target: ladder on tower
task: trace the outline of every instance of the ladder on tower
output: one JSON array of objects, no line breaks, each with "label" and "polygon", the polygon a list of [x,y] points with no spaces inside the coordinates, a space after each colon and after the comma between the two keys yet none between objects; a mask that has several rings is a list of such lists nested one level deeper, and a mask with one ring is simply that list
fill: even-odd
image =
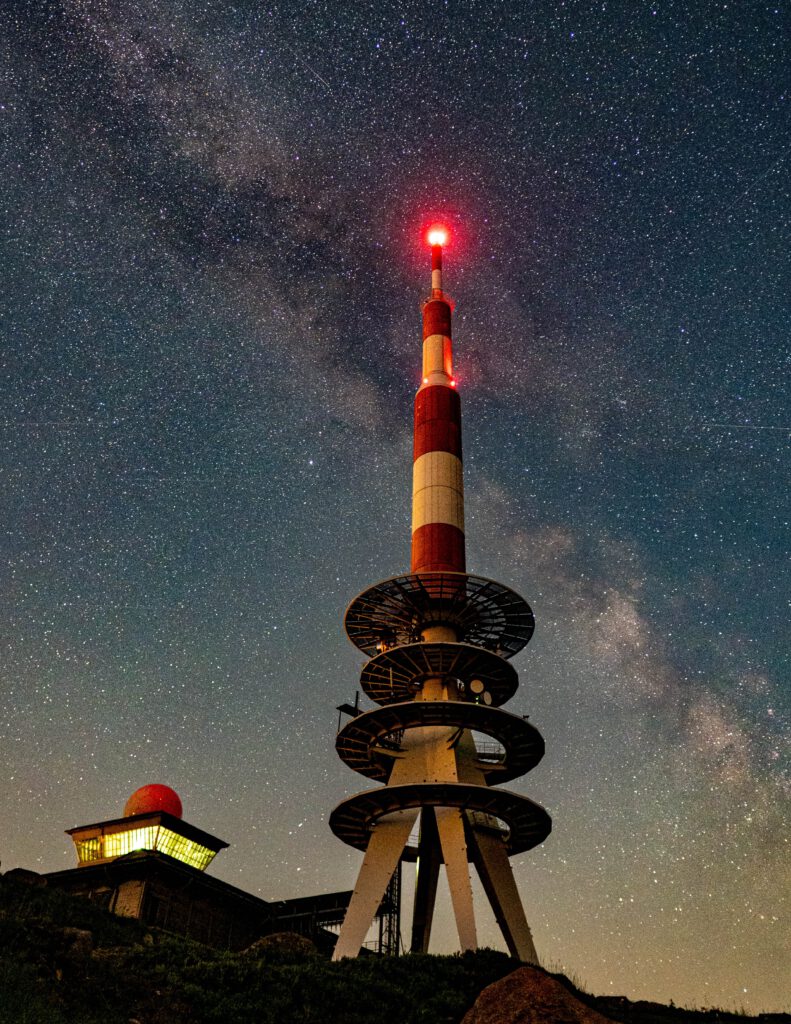
[{"label": "ladder on tower", "polygon": [[400,920],[401,898],[401,876],[402,866],[400,860],[386,890],[382,904],[380,908],[379,921],[378,953],[383,956],[398,956],[400,952]]}]

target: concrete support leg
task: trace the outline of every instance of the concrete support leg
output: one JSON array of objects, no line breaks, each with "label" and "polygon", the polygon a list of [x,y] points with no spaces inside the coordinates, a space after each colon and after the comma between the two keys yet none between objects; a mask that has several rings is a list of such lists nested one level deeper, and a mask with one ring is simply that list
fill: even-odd
[{"label": "concrete support leg", "polygon": [[539,965],[535,947],[515,881],[505,845],[501,837],[485,829],[469,829],[470,851],[488,899],[511,955],[527,963]]},{"label": "concrete support leg", "polygon": [[455,808],[437,808],[436,813],[437,824],[453,907],[462,951],[477,949],[477,938],[464,821],[461,810]]},{"label": "concrete support leg", "polygon": [[418,809],[394,812],[379,821],[373,829],[356,884],[338,939],[333,955],[333,960],[357,956],[383,898],[386,889],[398,863],[418,814]]},{"label": "concrete support leg", "polygon": [[435,813],[433,807],[426,807],[422,810],[413,918],[411,944],[411,952],[428,952],[436,894],[441,855]]}]

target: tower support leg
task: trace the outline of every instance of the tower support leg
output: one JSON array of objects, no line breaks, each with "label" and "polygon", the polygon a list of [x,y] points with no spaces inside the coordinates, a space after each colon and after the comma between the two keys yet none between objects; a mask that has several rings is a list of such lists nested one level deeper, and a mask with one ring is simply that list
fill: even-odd
[{"label": "tower support leg", "polygon": [[470,850],[484,889],[511,955],[525,962],[538,965],[538,958],[505,845],[500,836],[483,829],[469,828]]},{"label": "tower support leg", "polygon": [[422,810],[416,886],[414,903],[411,946],[411,952],[428,952],[441,858],[439,837],[435,813],[433,807],[426,807]]},{"label": "tower support leg", "polygon": [[395,812],[380,820],[373,829],[356,884],[333,954],[333,960],[357,956],[382,900],[388,884],[396,868],[418,814],[418,808]]},{"label": "tower support leg", "polygon": [[463,815],[459,809],[438,807],[436,811],[437,824],[452,902],[462,951],[477,949],[477,937],[474,913],[472,890],[468,862],[468,854]]}]

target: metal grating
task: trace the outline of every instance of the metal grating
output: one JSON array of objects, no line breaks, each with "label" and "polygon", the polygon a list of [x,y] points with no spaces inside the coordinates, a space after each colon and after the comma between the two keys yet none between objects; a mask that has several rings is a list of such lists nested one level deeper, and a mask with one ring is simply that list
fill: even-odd
[{"label": "metal grating", "polygon": [[[469,729],[498,740],[498,749],[506,751],[504,759],[496,763],[488,761],[484,770],[488,784],[506,782],[524,775],[535,767],[543,756],[545,748],[543,739],[537,729],[522,718],[497,708],[449,701],[409,701],[402,704],[385,706],[363,714],[347,723],[337,736],[336,747],[339,756],[348,766],[366,777],[384,782],[388,780],[393,762],[392,756],[388,756],[388,738],[406,729],[431,726]],[[480,744],[476,745],[485,758],[488,753]]]},{"label": "metal grating", "polygon": [[551,818],[542,807],[525,797],[507,790],[460,783],[419,783],[385,787],[360,793],[345,800],[333,810],[329,820],[330,827],[336,836],[349,845],[362,850],[367,848],[371,829],[380,817],[405,809],[426,807],[454,807],[466,811],[478,812],[506,822],[510,830],[505,840],[509,856],[529,850],[541,843],[551,832]]},{"label": "metal grating", "polygon": [[438,572],[405,575],[388,579],[364,591],[347,608],[344,627],[352,643],[371,657],[382,650],[419,641],[422,630],[430,625],[445,624],[456,629],[460,641],[496,652],[509,659],[529,642],[535,626],[532,610],[526,601],[507,587],[488,579],[463,573]]},{"label": "metal grating", "polygon": [[361,674],[361,685],[366,694],[377,703],[383,705],[401,702],[414,696],[423,680],[436,677],[457,679],[464,683],[476,678],[481,680],[496,706],[506,703],[514,694],[518,686],[518,676],[514,669],[506,660],[488,650],[466,644],[445,642],[420,642],[391,648],[379,654],[365,665]]}]

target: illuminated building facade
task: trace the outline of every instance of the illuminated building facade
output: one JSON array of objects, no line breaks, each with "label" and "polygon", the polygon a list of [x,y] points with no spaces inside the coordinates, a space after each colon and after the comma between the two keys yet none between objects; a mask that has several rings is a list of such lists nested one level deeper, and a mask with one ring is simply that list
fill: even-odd
[{"label": "illuminated building facade", "polygon": [[[474,864],[510,953],[528,963],[538,960],[509,859],[540,844],[552,829],[547,811],[520,794],[498,787],[532,770],[544,754],[543,738],[527,720],[501,709],[517,690],[519,679],[509,660],[530,640],[535,624],[530,606],[509,588],[466,571],[460,401],[454,376],[451,331],[452,302],[442,288],[442,255],[447,233],[436,228],[429,235],[432,257],[430,297],[424,302],[422,382],[415,397],[411,572],[370,587],[351,603],[344,618],[348,637],[369,659],[361,674],[361,688],[379,707],[367,712],[345,706],[352,719],[337,733],[336,750],[347,766],[383,786],[348,797],[330,814],[330,828],[342,840],[365,854],[333,957],[357,956],[386,890],[406,859],[418,863],[410,950],[428,951],[440,867],[444,863],[461,949],[478,947],[470,868]],[[417,847],[409,842],[417,829]]]},{"label": "illuminated building facade", "polygon": [[170,787],[152,784],[136,791],[126,804],[124,816],[68,830],[77,851],[78,867],[45,875],[48,884],[90,899],[116,913],[218,948],[243,949],[261,936],[282,931],[298,932],[314,941],[318,948],[329,955],[336,937],[329,930],[342,921],[351,893],[339,892],[275,902],[266,901],[204,873],[207,866],[228,843],[182,820],[181,799]]},{"label": "illuminated building facade", "polygon": [[159,852],[200,871],[205,870],[220,850],[227,848],[228,844],[164,811],[144,813],[67,830],[75,845],[79,865],[104,863],[137,851]]}]

